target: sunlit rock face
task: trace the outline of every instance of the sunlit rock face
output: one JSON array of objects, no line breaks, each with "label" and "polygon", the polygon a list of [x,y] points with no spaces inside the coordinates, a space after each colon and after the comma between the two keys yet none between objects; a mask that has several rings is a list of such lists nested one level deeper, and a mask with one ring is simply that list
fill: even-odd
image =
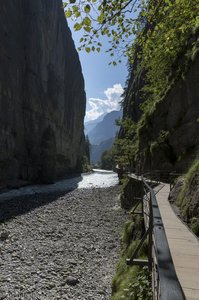
[{"label": "sunlit rock face", "polygon": [[43,181],[52,181],[58,177],[81,168],[81,159],[84,141],[83,126],[83,120],[85,112],[85,101],[84,81],[78,56],[68,27],[65,19],[62,0],[8,0],[2,2],[0,14],[0,181],[12,179],[19,179]]}]

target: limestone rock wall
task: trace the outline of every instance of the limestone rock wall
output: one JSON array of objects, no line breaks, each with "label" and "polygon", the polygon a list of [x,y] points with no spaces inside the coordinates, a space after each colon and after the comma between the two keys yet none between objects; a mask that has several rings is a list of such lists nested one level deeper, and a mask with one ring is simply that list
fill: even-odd
[{"label": "limestone rock wall", "polygon": [[179,209],[178,213],[179,213],[184,222],[186,222],[193,232],[198,236],[199,236],[199,173],[197,173],[195,169],[191,175],[188,181],[187,178],[187,173],[184,178],[180,177],[176,180],[175,184],[172,189],[169,196],[170,202],[177,206]]},{"label": "limestone rock wall", "polygon": [[[135,158],[135,167],[143,171],[152,170],[159,170],[165,172],[176,171],[182,173],[186,171],[190,164],[195,158],[199,148],[199,96],[198,92],[199,88],[199,54],[196,54],[195,59],[189,63],[189,67],[185,75],[174,84],[161,102],[157,103],[154,112],[147,116],[144,125],[139,127],[138,136],[138,154]],[[136,124],[141,116],[140,104],[143,103],[142,94],[142,89],[145,82],[145,73],[143,69],[138,72],[135,72],[137,66],[135,62],[129,81],[128,87],[124,101],[124,111],[123,118],[131,118]],[[119,134],[121,138],[126,134],[121,126]]]},{"label": "limestone rock wall", "polygon": [[190,66],[188,71],[184,77],[178,80],[168,93],[163,101],[158,103],[154,112],[150,117],[147,123],[140,131],[139,136],[139,144],[140,152],[144,151],[145,162],[144,160],[145,169],[157,169],[167,171],[175,170],[179,172],[185,172],[196,156],[198,150],[199,142],[199,96],[198,92],[199,88],[199,54],[197,56]]},{"label": "limestone rock wall", "polygon": [[84,81],[78,56],[62,8],[63,4],[61,0],[8,0],[2,2],[0,14],[0,181],[15,179],[50,181],[64,174],[81,168],[81,159],[84,141],[83,126],[83,120],[85,112],[85,100]]}]

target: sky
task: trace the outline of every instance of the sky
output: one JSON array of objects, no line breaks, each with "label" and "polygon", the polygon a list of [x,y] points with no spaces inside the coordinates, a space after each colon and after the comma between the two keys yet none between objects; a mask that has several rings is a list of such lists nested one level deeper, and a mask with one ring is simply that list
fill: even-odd
[{"label": "sky", "polygon": [[[85,81],[85,88],[87,99],[87,104],[86,111],[85,122],[96,119],[101,115],[112,111],[120,109],[121,94],[123,93],[123,89],[126,79],[127,75],[126,58],[122,59],[122,63],[116,66],[112,66],[108,65],[111,60],[111,58],[108,53],[105,52],[109,45],[108,40],[105,38],[101,41],[103,45],[102,49],[100,53],[95,52],[89,53],[84,52],[86,51],[80,51],[79,54],[83,73]],[[75,32],[72,27],[72,23],[69,22],[69,26],[72,32],[72,35],[77,49],[79,45],[79,41],[81,37],[81,32]]]}]

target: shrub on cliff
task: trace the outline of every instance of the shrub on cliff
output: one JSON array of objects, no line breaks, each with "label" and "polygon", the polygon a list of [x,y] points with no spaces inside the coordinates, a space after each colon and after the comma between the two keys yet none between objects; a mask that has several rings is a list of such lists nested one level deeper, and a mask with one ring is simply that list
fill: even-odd
[{"label": "shrub on cliff", "polygon": [[[127,266],[126,259],[130,257],[138,244],[140,239],[142,235],[143,225],[141,217],[137,217],[125,223],[122,234],[122,249],[119,262],[118,262],[115,275],[113,279],[112,286],[112,295],[111,300],[117,300],[121,299],[130,300],[135,300],[144,299],[151,300],[152,298],[151,280],[151,276],[147,268],[143,268],[139,266]],[[146,257],[147,253],[147,243],[145,243],[140,253],[140,257]]]},{"label": "shrub on cliff", "polygon": [[102,169],[109,170],[113,170],[115,167],[115,162],[113,149],[109,149],[111,150],[106,150],[102,153],[100,166]]},{"label": "shrub on cliff", "polygon": [[198,237],[199,235],[199,157],[197,157],[190,167],[188,171],[185,175],[185,179],[181,190],[179,194],[177,199],[177,203],[181,209],[182,215],[185,220],[189,225],[193,231]]}]

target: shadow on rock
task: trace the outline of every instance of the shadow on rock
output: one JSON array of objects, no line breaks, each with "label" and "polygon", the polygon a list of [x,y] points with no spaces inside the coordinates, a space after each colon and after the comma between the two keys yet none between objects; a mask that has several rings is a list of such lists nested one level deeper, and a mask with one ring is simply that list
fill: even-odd
[{"label": "shadow on rock", "polygon": [[35,209],[35,208],[43,206],[55,201],[61,197],[76,189],[78,187],[78,183],[82,180],[81,176],[67,180],[63,180],[52,185],[47,185],[28,187],[22,188],[18,190],[13,190],[7,193],[0,195],[0,223],[4,222],[19,215],[25,214]]}]

